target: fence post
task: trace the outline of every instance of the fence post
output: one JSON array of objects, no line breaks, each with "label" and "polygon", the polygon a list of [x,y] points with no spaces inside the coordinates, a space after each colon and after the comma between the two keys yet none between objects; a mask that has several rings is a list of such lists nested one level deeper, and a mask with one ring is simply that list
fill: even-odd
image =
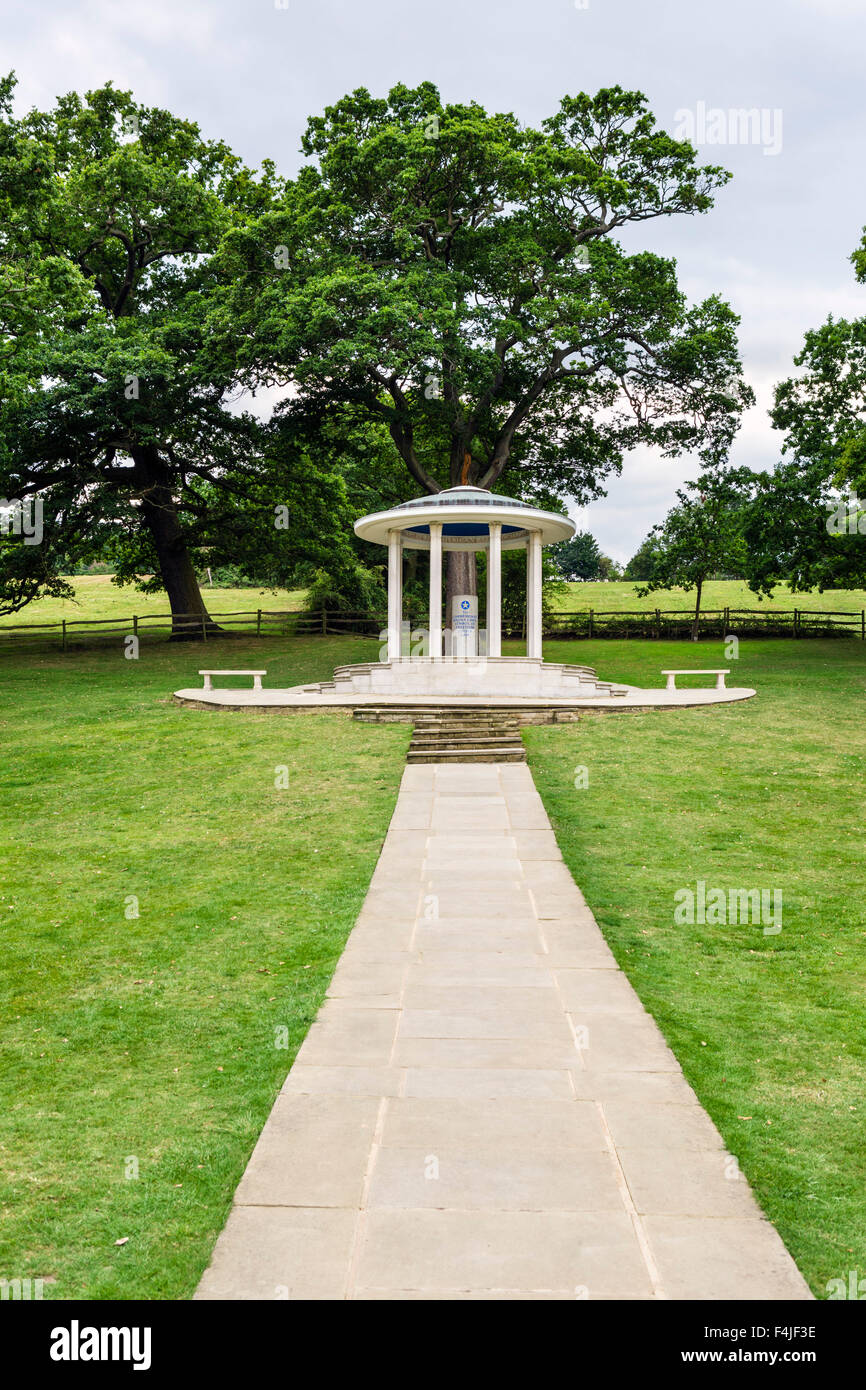
[{"label": "fence post", "polygon": [[201,617],[202,627],[203,641],[207,642],[207,623],[205,614],[203,613]]},{"label": "fence post", "polygon": [[133,614],[133,632],[136,636],[138,632],[138,616]]},{"label": "fence post", "polygon": [[866,610],[861,609],[861,640],[866,641]]},{"label": "fence post", "polygon": [[589,610],[589,628],[588,635],[591,640],[593,637],[593,629],[594,611],[591,607]]},{"label": "fence post", "polygon": [[799,610],[795,606],[793,618],[793,634],[795,638],[799,637]]},{"label": "fence post", "polygon": [[261,623],[262,611],[260,608],[257,612],[257,637],[260,637],[261,633]]},{"label": "fence post", "polygon": [[660,620],[661,616],[660,611],[657,607],[655,611],[656,625],[656,639],[660,641],[661,635],[661,624]]},{"label": "fence post", "polygon": [[66,649],[66,621],[64,618],[62,621],[62,649],[65,653]]},{"label": "fence post", "polygon": [[321,628],[322,635],[327,635],[327,610],[323,607],[322,611],[322,615]]}]

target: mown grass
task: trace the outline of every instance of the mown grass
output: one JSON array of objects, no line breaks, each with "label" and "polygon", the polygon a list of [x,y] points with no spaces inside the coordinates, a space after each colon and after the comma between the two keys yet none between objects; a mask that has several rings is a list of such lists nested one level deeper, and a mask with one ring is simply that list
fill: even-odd
[{"label": "mown grass", "polygon": [[[122,642],[91,651],[0,658],[5,836],[0,977],[0,1277],[53,1278],[45,1294],[62,1298],[183,1298],[192,1293],[274,1096],[312,1019],[366,890],[395,797],[408,735],[406,726],[363,727],[338,714],[292,715],[184,710],[169,699],[203,664],[267,667],[269,686],[326,677],[339,662],[372,658],[379,644],[362,638],[262,639],[236,637],[201,646],[143,642],[139,661],[125,660]],[[584,717],[578,725],[527,730],[532,768],[565,855],[609,941],[817,1294],[853,1267],[866,1277],[866,1152],[862,1143],[866,1038],[866,921],[861,900],[866,646],[841,639],[830,642],[742,642],[732,681],[757,687],[757,700],[719,708]],[[673,894],[702,878],[711,886],[783,889],[783,931],[766,937],[759,926],[675,926]],[[548,659],[591,662],[605,678],[658,686],[662,667],[695,664],[691,644],[606,641],[546,644]],[[699,665],[726,665],[721,644],[703,643]],[[573,786],[577,766],[589,768],[589,789]],[[274,786],[282,766],[289,767],[289,789]]]},{"label": "mown grass", "polygon": [[[857,641],[741,642],[735,680],[758,690],[754,701],[715,708],[586,716],[577,725],[527,730],[531,768],[565,856],[618,959],[663,1033],[817,1296],[826,1296],[827,1282],[855,1268],[866,1278],[866,1148],[863,1144],[866,1071],[866,914],[863,901],[863,791],[866,772],[866,646]],[[703,879],[709,887],[780,888],[783,893],[783,931],[765,936],[760,925],[675,925],[674,893]],[[547,658],[588,660],[604,677],[657,686],[661,667],[691,666],[688,643],[606,642],[547,645]],[[725,665],[721,642],[702,645],[700,665]],[[588,768],[588,789],[575,788],[575,768]]]},{"label": "mown grass", "polygon": [[[45,1296],[88,1299],[185,1298],[193,1292],[248,1156],[317,1007],[365,894],[395,799],[408,739],[407,726],[368,727],[339,714],[289,715],[185,709],[171,702],[170,691],[198,681],[201,647],[144,645],[139,661],[125,660],[119,643],[110,650],[0,660],[3,758],[0,1012],[0,1277],[50,1279]],[[265,665],[283,685],[329,675],[336,661],[365,658],[376,644],[347,641],[234,640],[207,644],[213,665]],[[279,767],[288,767],[288,789],[275,786]]]},{"label": "mown grass", "polygon": [[[822,593],[792,593],[787,585],[780,585],[769,599],[759,600],[744,581],[707,581],[702,594],[702,609],[751,609],[762,611],[777,609],[789,612],[796,608],[823,612],[834,611],[859,613],[866,605],[866,590],[829,590]],[[638,585],[628,581],[569,583],[564,593],[556,594],[552,606],[559,611],[584,612],[591,608],[598,611],[653,611],[657,608],[661,610],[694,611],[696,591],[680,589],[661,590],[641,598],[635,592]]]}]

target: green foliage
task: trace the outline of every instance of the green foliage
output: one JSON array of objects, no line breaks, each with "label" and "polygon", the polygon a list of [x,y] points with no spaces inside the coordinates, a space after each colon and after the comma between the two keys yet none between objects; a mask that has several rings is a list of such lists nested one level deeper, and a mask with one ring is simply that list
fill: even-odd
[{"label": "green foliage", "polygon": [[571,539],[550,547],[551,559],[556,570],[562,578],[569,581],[586,580],[595,580],[603,577],[601,571],[601,551],[595,538],[588,532],[577,532]]},{"label": "green foliage", "polygon": [[510,114],[489,114],[476,103],[445,105],[429,81],[412,90],[399,84],[382,100],[360,88],[311,120],[302,145],[311,162],[255,222],[232,229],[219,256],[230,291],[209,297],[209,349],[216,357],[236,353],[243,378],[250,385],[292,380],[297,413],[350,412],[381,425],[416,485],[432,492],[461,480],[492,487],[509,467],[517,495],[542,488],[583,501],[599,494],[604,475],[619,469],[623,452],[643,441],[673,455],[689,448],[716,462],[725,455],[742,407],[753,399],[739,372],[735,315],[715,296],[690,308],[677,286],[674,263],[645,251],[628,255],[613,238],[621,228],[657,217],[705,212],[729,175],[717,167],[697,167],[693,149],[656,128],[643,96],[616,88],[565,99],[539,129],[524,127]]},{"label": "green foliage", "polygon": [[668,514],[663,524],[654,528],[658,543],[650,578],[636,590],[641,595],[675,586],[697,590],[693,639],[697,640],[702,589],[705,581],[713,577],[734,577],[742,572],[745,561],[745,543],[743,535],[742,495],[727,474],[705,475],[698,483],[686,483],[686,489],[677,490],[678,504]]},{"label": "green foliage", "polygon": [[257,581],[250,579],[237,565],[227,564],[214,567],[208,566],[199,576],[200,581],[214,587],[223,588],[241,589],[250,588],[259,589],[260,585]]},{"label": "green foliage", "polygon": [[787,583],[795,593],[803,591],[866,587],[866,524],[858,529],[859,519],[856,506],[850,505],[850,522],[843,516],[843,525],[850,524],[853,528],[832,535],[827,526],[839,519],[838,512],[848,513],[849,501],[830,483],[822,465],[794,459],[783,459],[771,473],[762,473],[753,478],[753,497],[744,510],[744,534],[747,548],[746,573],[751,588],[758,594],[770,594],[781,581]]},{"label": "green foliage", "polygon": [[[222,142],[206,140],[195,126],[112,87],[60,98],[53,110],[12,117],[10,77],[0,87],[0,492],[44,503],[45,537],[39,548],[4,544],[0,556],[0,611],[14,611],[40,593],[64,593],[60,572],[110,556],[119,581],[166,587],[174,611],[200,606],[195,567],[233,564],[258,583],[286,583],[294,570],[324,570],[346,597],[358,588],[348,559],[317,555],[312,520],[276,538],[265,517],[279,491],[311,501],[303,470],[328,503],[319,513],[323,548],[352,548],[361,567],[375,571],[380,557],[361,557],[344,513],[366,494],[403,500],[408,482],[434,490],[463,477],[490,487],[510,468],[510,491],[589,499],[634,443],[654,443],[670,454],[693,448],[714,462],[724,455],[749,394],[739,373],[734,314],[715,297],[690,308],[678,288],[673,263],[648,253],[626,254],[613,238],[620,228],[651,218],[705,212],[728,175],[716,167],[698,168],[692,148],[657,129],[641,94],[613,89],[566,99],[539,129],[524,128],[511,114],[488,115],[477,103],[443,105],[433,84],[396,88],[382,101],[360,89],[310,121],[303,144],[310,161],[295,182],[279,180],[268,161],[256,176]],[[253,388],[292,380],[293,396],[271,428],[230,407],[239,381]],[[299,461],[286,481],[286,449]]]},{"label": "green foliage", "polygon": [[168,590],[172,605],[199,601],[187,548],[209,542],[208,525],[225,526],[232,497],[252,504],[265,450],[262,427],[249,415],[232,410],[233,364],[203,367],[204,295],[218,291],[222,280],[213,256],[224,234],[267,207],[278,185],[269,165],[256,180],[223,143],[204,139],[195,125],[156,108],[145,108],[110,84],[85,96],[63,96],[51,112],[33,111],[18,121],[10,115],[11,78],[0,89],[0,336],[0,489],[7,497],[42,499],[46,524],[43,544],[0,556],[0,611],[13,611],[41,592],[57,592],[56,573],[115,551],[120,581],[149,570]]},{"label": "green foliage", "polygon": [[659,547],[659,542],[657,537],[654,533],[650,533],[626,565],[623,578],[631,580],[648,580],[652,578]]},{"label": "green foliage", "polygon": [[[783,457],[771,473],[761,473],[755,480],[755,494],[745,519],[749,580],[755,592],[766,593],[782,578],[796,591],[866,585],[866,513],[862,499],[866,496],[866,319],[836,320],[831,316],[821,327],[806,334],[803,348],[794,360],[800,374],[777,384],[771,417],[776,428],[784,432]],[[866,278],[866,232],[859,248],[852,256],[858,280]]]},{"label": "green foliage", "polygon": [[355,562],[352,566],[341,570],[336,574],[319,568],[313,572],[306,595],[305,608],[311,612],[326,609],[330,611],[346,611],[374,615],[384,614],[387,609],[387,592],[375,572]]},{"label": "green foliage", "polygon": [[614,581],[622,578],[622,570],[619,564],[605,554],[599,555],[599,578],[605,581]]}]

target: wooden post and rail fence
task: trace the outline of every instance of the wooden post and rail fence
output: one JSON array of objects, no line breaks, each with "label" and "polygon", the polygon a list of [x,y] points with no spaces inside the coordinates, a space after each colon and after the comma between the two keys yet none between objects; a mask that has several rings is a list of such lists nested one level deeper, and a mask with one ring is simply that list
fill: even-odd
[{"label": "wooden post and rail fence", "polygon": [[[176,615],[153,613],[98,619],[64,618],[58,621],[37,623],[0,623],[0,648],[32,641],[57,642],[63,652],[96,638],[188,637],[205,641],[231,634],[260,637],[352,634],[378,638],[388,625],[385,614],[329,610],[269,610],[261,609],[226,613]],[[699,635],[704,638],[747,637],[851,637],[866,641],[866,608],[858,611],[727,607],[702,611],[699,620]],[[543,624],[545,639],[628,639],[681,640],[691,637],[694,615],[683,609],[602,610],[589,609],[545,613]],[[520,619],[511,624],[503,617],[503,636],[519,640],[524,634]],[[426,613],[408,617],[409,632],[425,630]]]}]

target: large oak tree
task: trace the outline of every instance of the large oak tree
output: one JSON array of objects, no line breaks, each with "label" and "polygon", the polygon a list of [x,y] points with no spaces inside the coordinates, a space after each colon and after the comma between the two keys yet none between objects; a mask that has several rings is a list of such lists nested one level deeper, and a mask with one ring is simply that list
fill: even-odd
[{"label": "large oak tree", "polygon": [[[264,211],[280,185],[270,165],[256,178],[222,142],[204,139],[196,125],[159,109],[142,107],[110,84],[81,98],[70,93],[52,109],[15,119],[11,112],[12,78],[0,84],[0,489],[6,499],[40,501],[45,531],[41,546],[4,545],[0,554],[0,611],[18,608],[41,592],[71,592],[59,573],[72,562],[101,556],[109,539],[119,548],[121,577],[151,573],[168,595],[173,615],[206,615],[190,550],[223,545],[234,527],[240,549],[266,548],[275,536],[273,507],[267,535],[267,498],[262,495],[269,441],[258,421],[231,408],[237,385],[230,359],[214,370],[203,354],[204,298],[221,287],[214,255],[226,233]],[[258,548],[247,543],[252,525],[259,531]]]},{"label": "large oak tree", "polygon": [[[674,261],[649,252],[624,250],[616,236],[652,219],[706,212],[728,175],[717,167],[697,167],[694,149],[657,128],[643,96],[616,88],[563,99],[557,112],[533,130],[507,114],[489,114],[475,103],[444,105],[432,83],[413,89],[398,85],[382,100],[360,88],[309,122],[302,146],[310,160],[283,193],[282,205],[230,234],[220,255],[232,290],[215,300],[209,317],[212,350],[237,362],[247,383],[292,383],[293,410],[310,418],[345,408],[387,425],[393,446],[418,488],[432,492],[462,481],[531,496],[546,491],[584,501],[600,494],[603,477],[621,468],[623,453],[642,442],[670,454],[695,450],[707,465],[724,460],[742,407],[752,400],[738,363],[735,314],[717,296],[689,306],[678,286]],[[449,556],[449,589],[474,587],[473,557]]]}]

